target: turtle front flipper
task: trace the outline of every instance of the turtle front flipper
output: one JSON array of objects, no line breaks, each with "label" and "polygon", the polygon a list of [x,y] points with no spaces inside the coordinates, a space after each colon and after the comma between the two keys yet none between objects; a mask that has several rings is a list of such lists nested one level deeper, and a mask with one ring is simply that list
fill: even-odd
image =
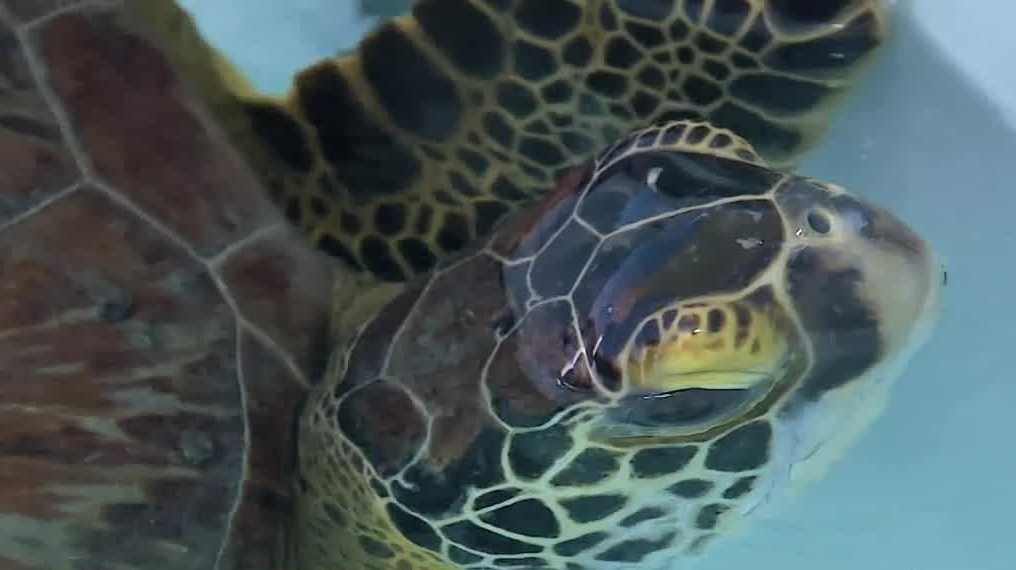
[{"label": "turtle front flipper", "polygon": [[296,410],[317,373],[327,322],[332,265],[289,228],[253,174],[203,107],[203,96],[189,87],[175,64],[180,54],[166,47],[137,16],[158,2],[0,1],[0,286],[5,294],[0,302],[0,568],[26,570],[281,569],[281,538],[289,518]]},{"label": "turtle front flipper", "polygon": [[493,2],[477,0],[423,0],[415,3],[411,14],[388,21],[367,37],[353,54],[319,62],[300,73],[285,104],[256,100],[247,105],[253,133],[266,143],[269,183],[290,217],[322,249],[387,279],[399,280],[429,270],[437,261],[485,233],[504,213],[553,187],[556,177],[628,131],[675,118],[705,120],[740,133],[777,167],[791,163],[821,132],[829,103],[847,88],[861,65],[882,41],[887,22],[878,0],[841,0],[821,3],[784,0],[738,0],[707,2],[528,0]]}]

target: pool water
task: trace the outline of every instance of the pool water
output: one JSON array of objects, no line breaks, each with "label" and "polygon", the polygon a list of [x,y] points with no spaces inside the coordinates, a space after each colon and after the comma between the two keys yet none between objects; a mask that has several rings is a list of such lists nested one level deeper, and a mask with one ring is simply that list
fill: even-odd
[{"label": "pool water", "polygon": [[[838,183],[893,210],[931,241],[949,270],[944,309],[937,330],[897,384],[888,410],[823,480],[807,488],[804,497],[772,517],[752,524],[738,539],[722,543],[695,567],[703,570],[756,569],[891,570],[1011,570],[1016,567],[1012,514],[1016,509],[1016,414],[1016,374],[1007,358],[1014,353],[1016,261],[1016,184],[1012,179],[1016,154],[1016,72],[1007,58],[1016,52],[1016,37],[1005,27],[1016,20],[1016,10],[1003,0],[978,0],[978,14],[949,15],[972,7],[947,0],[899,1],[894,38],[856,93],[845,104],[823,144],[805,159],[801,172]],[[349,48],[377,19],[359,14],[356,2],[245,0],[243,20],[233,17],[232,2],[187,1],[205,30],[263,90],[283,93],[292,71],[308,61]],[[404,6],[404,0],[373,4],[379,8]]]}]

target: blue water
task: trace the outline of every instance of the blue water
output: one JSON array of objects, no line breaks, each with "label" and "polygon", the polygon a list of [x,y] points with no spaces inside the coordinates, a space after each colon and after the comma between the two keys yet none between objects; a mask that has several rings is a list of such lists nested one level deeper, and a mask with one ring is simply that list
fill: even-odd
[{"label": "blue water", "polygon": [[[802,172],[837,182],[892,209],[931,240],[949,269],[945,309],[937,331],[897,385],[887,412],[825,479],[809,487],[802,499],[775,518],[753,524],[739,539],[722,544],[697,566],[700,570],[763,569],[798,570],[1016,570],[1016,413],[1016,375],[1008,358],[1015,355],[1016,216],[1016,132],[1004,120],[1005,113],[943,51],[916,22],[917,1],[902,4],[892,44],[838,117],[824,144],[805,161]],[[244,0],[245,16],[237,20],[234,3],[191,0],[206,30],[264,90],[283,92],[292,68],[350,46],[375,20],[356,17],[356,2],[328,0],[290,1]],[[1009,34],[984,44],[1016,54],[1016,36]],[[953,34],[980,34],[978,28],[965,29],[960,17],[950,23]],[[1003,10],[1007,0],[978,0],[977,7]],[[1012,62],[997,72],[1016,77]]]}]

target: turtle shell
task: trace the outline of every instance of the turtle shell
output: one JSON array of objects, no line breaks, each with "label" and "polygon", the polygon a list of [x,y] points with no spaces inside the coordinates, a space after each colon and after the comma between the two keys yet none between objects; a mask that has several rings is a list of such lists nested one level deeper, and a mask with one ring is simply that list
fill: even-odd
[{"label": "turtle shell", "polygon": [[91,3],[3,0],[0,13],[0,347],[0,568],[21,570],[105,568],[274,568],[288,511],[297,408],[320,366],[332,278],[332,267],[291,232],[260,186],[167,58],[165,51],[119,8]]}]

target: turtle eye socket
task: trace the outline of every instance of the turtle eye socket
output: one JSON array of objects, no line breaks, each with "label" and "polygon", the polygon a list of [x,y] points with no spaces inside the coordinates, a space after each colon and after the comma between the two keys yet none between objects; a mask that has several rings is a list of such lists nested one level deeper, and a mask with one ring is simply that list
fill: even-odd
[{"label": "turtle eye socket", "polygon": [[809,228],[817,234],[826,235],[832,230],[832,224],[830,218],[826,213],[816,209],[808,213],[806,219]]}]

